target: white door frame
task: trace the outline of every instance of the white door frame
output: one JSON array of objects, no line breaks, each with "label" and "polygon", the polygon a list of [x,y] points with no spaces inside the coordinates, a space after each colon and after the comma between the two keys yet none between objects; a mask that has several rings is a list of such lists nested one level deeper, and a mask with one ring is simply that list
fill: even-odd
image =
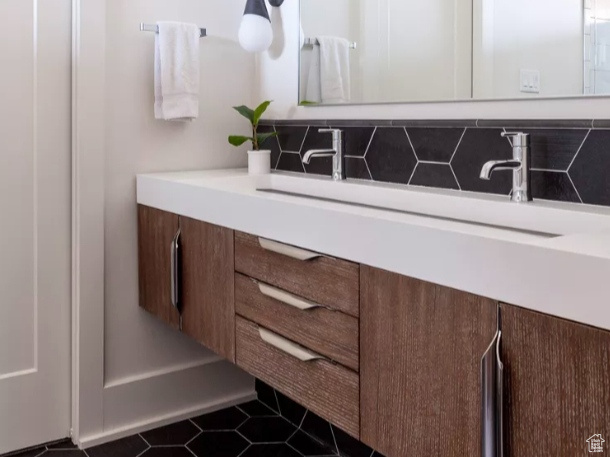
[{"label": "white door frame", "polygon": [[73,0],[72,141],[72,242],[73,260],[72,273],[73,279],[72,296],[72,434],[79,445],[84,437],[103,431],[104,346],[104,141],[105,103],[104,99],[106,12],[106,0]]}]

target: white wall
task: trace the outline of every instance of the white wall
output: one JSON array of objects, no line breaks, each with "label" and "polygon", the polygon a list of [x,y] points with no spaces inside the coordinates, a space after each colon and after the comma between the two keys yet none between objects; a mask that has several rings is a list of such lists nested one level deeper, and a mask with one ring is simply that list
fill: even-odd
[{"label": "white wall", "polygon": [[282,31],[282,46],[274,46],[273,52],[262,55],[257,59],[259,98],[273,99],[274,103],[269,112],[267,118],[290,119],[360,119],[364,118],[377,119],[393,118],[410,119],[467,119],[471,118],[520,119],[556,119],[592,118],[605,119],[610,111],[610,102],[608,98],[581,98],[545,100],[491,101],[449,102],[441,103],[417,103],[384,105],[380,104],[354,107],[347,106],[333,107],[297,107],[298,81],[298,41],[299,37],[298,18],[299,2],[285,2],[281,9],[281,16],[276,12],[274,26]]},{"label": "white wall", "polygon": [[[135,179],[137,173],[160,171],[245,166],[244,150],[235,150],[226,143],[229,133],[247,133],[247,125],[230,107],[239,104],[251,104],[253,100],[254,57],[242,51],[236,42],[237,32],[245,1],[231,2],[224,0],[180,0],[169,2],[162,0],[106,0],[104,168],[97,171],[104,174],[104,293],[104,380],[102,429],[84,430],[91,438],[82,441],[92,445],[114,430],[126,430],[184,414],[252,395],[253,387],[251,378],[180,334],[171,330],[138,308],[137,253],[137,233]],[[200,118],[192,123],[174,123],[153,120],[153,68],[154,34],[139,31],[139,22],[153,23],[159,20],[172,20],[194,22],[207,29],[210,36],[201,41],[202,90]]]},{"label": "white wall", "polygon": [[[476,16],[474,34],[482,38],[475,40],[474,54],[475,62],[475,98],[505,98],[574,95],[583,93],[583,40],[584,12],[582,0],[555,0],[551,2],[538,0],[478,0],[475,2]],[[540,94],[528,94],[520,91],[520,69],[539,70],[541,77],[541,87]]]}]

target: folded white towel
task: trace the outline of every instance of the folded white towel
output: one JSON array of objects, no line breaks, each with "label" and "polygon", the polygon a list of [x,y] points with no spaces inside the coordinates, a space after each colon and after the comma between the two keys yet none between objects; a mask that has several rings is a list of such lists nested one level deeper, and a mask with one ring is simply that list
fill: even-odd
[{"label": "folded white towel", "polygon": [[335,37],[326,37],[322,36],[317,38],[320,46],[320,74],[321,98],[323,103],[342,103],[349,102],[351,97],[350,56],[350,45],[349,41],[343,38]]},{"label": "folded white towel", "polygon": [[306,93],[305,97],[306,101],[318,103],[322,101],[321,94],[321,83],[320,76],[321,78],[320,61],[320,47],[314,45],[310,58],[310,64],[307,82]]},{"label": "folded white towel", "polygon": [[199,59],[200,28],[194,24],[170,22],[158,22],[159,32],[156,36],[155,47],[155,118],[166,120],[192,120],[198,117],[199,109],[200,66]]}]

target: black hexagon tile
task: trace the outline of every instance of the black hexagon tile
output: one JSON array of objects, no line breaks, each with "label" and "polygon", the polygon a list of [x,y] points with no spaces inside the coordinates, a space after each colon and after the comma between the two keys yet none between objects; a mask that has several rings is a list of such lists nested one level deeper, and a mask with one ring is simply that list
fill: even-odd
[{"label": "black hexagon tile", "polygon": [[106,457],[110,456],[117,457],[137,457],[150,446],[138,435],[129,437],[125,438],[109,443],[87,449],[87,454],[91,457]]},{"label": "black hexagon tile", "polygon": [[379,181],[408,184],[416,164],[417,160],[409,141],[407,134],[404,128],[377,128],[374,134],[370,145],[366,154],[366,160],[373,179]]},{"label": "black hexagon tile", "polygon": [[278,416],[276,415],[278,414],[263,403],[257,400],[255,400],[241,405],[240,404],[238,408],[245,413],[250,417]]},{"label": "black hexagon tile", "polygon": [[235,431],[226,431],[222,432],[203,432],[186,446],[198,457],[237,457],[251,444],[245,438]]},{"label": "black hexagon tile", "polygon": [[463,128],[408,128],[407,132],[416,155],[419,161],[429,161],[449,163],[465,131]]},{"label": "black hexagon tile", "polygon": [[457,182],[454,174],[449,164],[443,164],[419,162],[413,174],[410,184],[420,186],[432,187],[459,190],[459,186]]},{"label": "black hexagon tile", "polygon": [[281,150],[299,153],[303,144],[308,128],[307,126],[277,126],[276,128],[278,135],[278,139]]},{"label": "black hexagon tile", "polygon": [[329,444],[317,440],[300,430],[299,430],[288,440],[288,444],[298,451],[301,454],[306,457],[322,456],[335,454],[335,449]]},{"label": "black hexagon tile", "polygon": [[152,430],[141,434],[142,438],[151,446],[162,445],[184,445],[194,438],[198,434],[200,433],[200,429],[194,425],[192,421],[183,421],[173,424]]},{"label": "black hexagon tile", "polygon": [[289,439],[292,434],[296,431],[296,427],[281,417],[278,416],[274,417],[254,417],[249,419],[237,429],[241,434],[252,443],[261,443],[284,442]]},{"label": "black hexagon tile", "polygon": [[569,174],[578,192],[584,203],[610,206],[610,181],[609,177],[610,171],[610,130],[602,130],[598,131],[591,131],[575,159],[569,170]]},{"label": "black hexagon tile", "polygon": [[202,430],[205,431],[216,431],[235,430],[248,419],[248,416],[242,411],[236,407],[232,407],[230,408],[200,416],[191,420]]},{"label": "black hexagon tile", "polygon": [[250,446],[240,457],[301,457],[301,454],[300,454],[287,444],[282,443],[280,444],[255,444]]},{"label": "black hexagon tile", "polygon": [[163,447],[153,447],[144,452],[140,457],[193,457],[193,455],[186,447],[182,446],[167,446]]},{"label": "black hexagon tile", "polygon": [[505,170],[495,172],[489,181],[480,179],[480,173],[484,164],[491,160],[507,160],[512,159],[512,149],[507,138],[501,138],[502,129],[467,129],[451,163],[453,169],[462,190],[501,194],[508,195],[512,187],[512,172]]}]

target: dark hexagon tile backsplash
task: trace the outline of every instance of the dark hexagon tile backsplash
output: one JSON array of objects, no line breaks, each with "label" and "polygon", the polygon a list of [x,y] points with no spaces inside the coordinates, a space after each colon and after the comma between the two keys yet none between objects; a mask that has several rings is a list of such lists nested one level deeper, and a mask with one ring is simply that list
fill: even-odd
[{"label": "dark hexagon tile backsplash", "polygon": [[278,137],[264,146],[272,149],[272,167],[279,170],[330,176],[332,172],[332,158],[314,158],[309,165],[303,165],[300,160],[308,149],[331,148],[331,134],[317,132],[324,127],[340,128],[344,133],[346,178],[507,195],[512,187],[511,171],[497,171],[490,181],[481,180],[479,176],[482,165],[489,160],[511,159],[512,153],[509,139],[500,137],[502,132],[521,131],[531,135],[532,190],[534,198],[549,200],[610,206],[610,122],[602,120],[444,120],[437,121],[371,120],[283,121],[263,121],[262,129],[276,129]]}]

